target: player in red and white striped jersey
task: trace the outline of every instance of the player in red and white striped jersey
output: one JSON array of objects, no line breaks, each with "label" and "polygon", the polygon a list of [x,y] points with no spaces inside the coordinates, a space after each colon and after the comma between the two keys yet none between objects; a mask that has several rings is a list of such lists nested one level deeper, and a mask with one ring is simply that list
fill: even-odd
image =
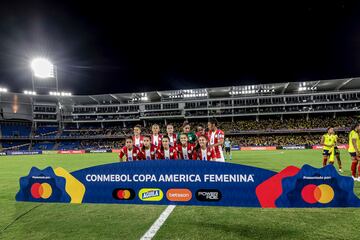
[{"label": "player in red and white striped jersey", "polygon": [[216,155],[217,161],[221,162],[225,162],[224,156],[222,148],[224,141],[224,132],[221,130],[217,128],[217,123],[216,119],[210,119],[208,122],[208,130],[209,128],[208,135],[209,143],[210,143],[209,147],[213,147],[215,151]]},{"label": "player in red and white striped jersey", "polygon": [[208,146],[208,140],[207,136],[203,135],[200,135],[198,139],[199,148],[198,150],[194,152],[194,159],[205,161],[215,161],[217,160],[216,155],[214,148]]},{"label": "player in red and white striped jersey", "polygon": [[176,147],[177,143],[177,135],[178,134],[174,133],[174,128],[172,124],[167,124],[166,128],[167,134],[168,138],[169,136],[170,142],[170,146],[175,147]]},{"label": "player in red and white striped jersey", "polygon": [[204,126],[201,124],[200,123],[197,127],[197,131],[196,134],[197,138],[201,136],[202,135],[206,135],[206,132]]},{"label": "player in red and white striped jersey", "polygon": [[188,137],[186,133],[182,133],[181,135],[180,133],[180,144],[177,145],[177,147],[178,155],[179,159],[191,160],[195,160],[197,158],[195,157],[194,159],[194,149],[195,145],[190,143],[188,143]]},{"label": "player in red and white striped jersey", "polygon": [[139,147],[137,148],[141,148],[143,144],[143,136],[141,134],[141,125],[136,125],[133,129],[134,135],[132,139],[133,139],[134,146]]},{"label": "player in red and white striped jersey", "polygon": [[125,161],[130,161],[128,162],[134,161],[141,160],[141,153],[139,149],[133,145],[133,141],[132,138],[127,138],[124,147],[120,149],[119,158],[121,162],[125,156]]},{"label": "player in red and white striped jersey", "polygon": [[167,160],[172,159],[178,159],[177,155],[177,151],[176,148],[170,146],[170,141],[168,136],[164,136],[162,139],[162,146],[158,149],[157,150],[157,159]]},{"label": "player in red and white striped jersey", "polygon": [[157,150],[155,146],[152,144],[151,143],[151,138],[148,136],[144,136],[143,139],[143,145],[140,150],[142,155],[142,160],[152,160],[156,159],[156,154]]},{"label": "player in red and white striped jersey", "polygon": [[160,128],[158,124],[154,124],[153,123],[152,128],[151,142],[158,150],[161,147],[162,143],[162,136],[163,138],[162,134],[158,133],[160,132]]}]

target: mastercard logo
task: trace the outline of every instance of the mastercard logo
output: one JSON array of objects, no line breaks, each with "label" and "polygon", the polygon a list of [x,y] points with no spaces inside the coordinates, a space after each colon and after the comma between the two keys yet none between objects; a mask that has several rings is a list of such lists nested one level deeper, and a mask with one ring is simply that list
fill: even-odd
[{"label": "mastercard logo", "polygon": [[46,183],[34,183],[31,187],[31,194],[33,198],[37,199],[41,198],[44,199],[48,199],[52,194],[52,188],[50,184]]},{"label": "mastercard logo", "polygon": [[326,184],[317,185],[311,184],[305,185],[301,192],[301,195],[304,201],[310,204],[320,203],[325,204],[329,203],[333,200],[334,196],[334,191],[332,187]]},{"label": "mastercard logo", "polygon": [[120,200],[130,200],[134,199],[135,195],[135,194],[134,190],[130,189],[115,189],[112,194],[115,199]]}]

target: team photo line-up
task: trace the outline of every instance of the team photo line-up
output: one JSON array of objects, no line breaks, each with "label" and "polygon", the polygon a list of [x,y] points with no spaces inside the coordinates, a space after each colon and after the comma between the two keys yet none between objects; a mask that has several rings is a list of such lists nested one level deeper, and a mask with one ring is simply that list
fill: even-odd
[{"label": "team photo line-up", "polygon": [[201,125],[197,126],[197,132],[192,132],[190,124],[187,120],[183,124],[181,133],[174,133],[174,128],[172,124],[166,124],[166,134],[161,134],[159,124],[153,124],[151,128],[152,134],[150,135],[141,135],[141,125],[136,125],[133,129],[133,136],[125,139],[125,146],[121,148],[119,156],[121,161],[153,160],[158,159],[176,159],[195,160],[212,161],[225,162],[225,158],[223,151],[223,145],[225,145],[226,154],[231,158],[231,142],[227,138],[224,142],[224,132],[218,128],[217,119],[210,119],[208,122],[208,131]]},{"label": "team photo line-up", "polygon": [[[224,140],[224,132],[217,128],[218,124],[216,119],[210,119],[208,122],[208,132],[203,125],[198,125],[196,134],[192,131],[190,123],[186,120],[183,124],[181,133],[174,133],[174,128],[172,124],[166,124],[166,135],[161,135],[159,124],[153,124],[151,128],[152,135],[141,135],[141,125],[136,125],[133,129],[133,136],[126,139],[125,146],[121,148],[119,156],[121,161],[153,160],[156,159],[175,159],[196,160],[215,161],[224,162],[228,156],[232,160],[231,149],[232,142],[227,138]],[[336,158],[338,164],[339,172],[342,172],[342,163],[340,157],[340,152],[337,146],[338,138],[333,127],[328,127],[327,132],[321,138],[321,144],[323,147],[323,166],[334,163]],[[348,151],[351,158],[351,170],[352,176],[355,181],[360,181],[360,176],[357,175],[360,173],[360,166],[358,163],[360,159],[360,123],[354,123],[351,128],[349,135],[348,145],[349,145]],[[223,151],[223,145],[225,150],[225,155]]]}]

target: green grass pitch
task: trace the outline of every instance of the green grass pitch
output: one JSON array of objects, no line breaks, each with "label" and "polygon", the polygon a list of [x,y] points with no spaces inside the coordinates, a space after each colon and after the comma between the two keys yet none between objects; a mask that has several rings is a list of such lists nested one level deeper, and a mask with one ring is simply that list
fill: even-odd
[{"label": "green grass pitch", "polygon": [[[69,204],[45,204],[16,202],[14,198],[19,186],[19,178],[28,174],[32,166],[43,168],[50,166],[56,167],[60,166],[69,171],[73,171],[87,167],[117,161],[117,155],[112,153],[102,154],[64,155],[10,156],[0,157],[0,239],[89,239],[139,239],[167,206],[114,205],[90,204],[75,205]],[[358,239],[360,235],[360,209],[263,209],[220,207],[199,207],[177,206],[174,211],[156,235],[154,239],[322,239]],[[278,151],[255,151],[233,152],[233,163],[239,163],[279,171],[287,166],[292,165],[301,167],[304,163],[317,167],[321,167],[321,152],[314,150],[292,150]],[[350,160],[346,151],[342,151],[344,174],[349,176]],[[360,197],[360,183],[355,183],[355,193]],[[24,215],[28,211],[33,208],[33,210]]]}]

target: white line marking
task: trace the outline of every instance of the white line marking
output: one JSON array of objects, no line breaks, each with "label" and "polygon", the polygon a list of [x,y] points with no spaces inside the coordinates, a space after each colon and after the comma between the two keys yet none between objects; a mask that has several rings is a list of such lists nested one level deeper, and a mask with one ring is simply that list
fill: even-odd
[{"label": "white line marking", "polygon": [[174,209],[175,209],[176,206],[174,205],[169,205],[161,214],[159,217],[153,224],[146,233],[142,236],[140,240],[150,240],[155,236],[157,232],[161,227]]}]

